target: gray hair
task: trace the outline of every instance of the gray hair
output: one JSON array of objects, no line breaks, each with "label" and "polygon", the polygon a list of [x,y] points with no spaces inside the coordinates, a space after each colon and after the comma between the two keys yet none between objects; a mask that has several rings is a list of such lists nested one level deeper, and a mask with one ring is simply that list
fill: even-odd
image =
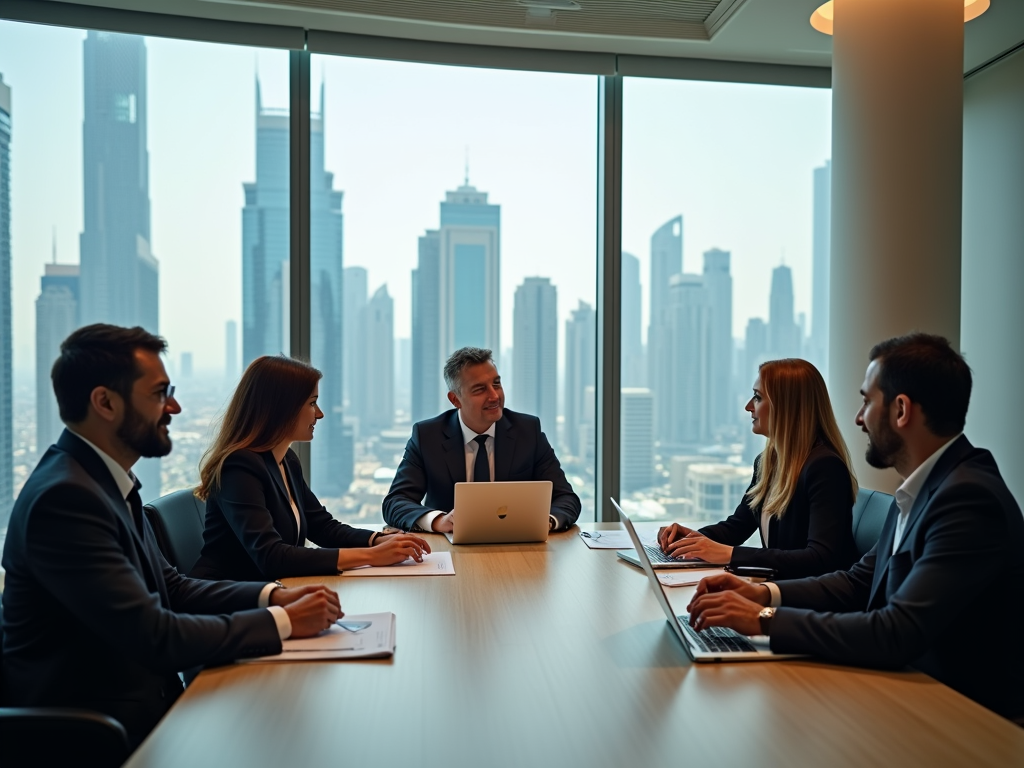
[{"label": "gray hair", "polygon": [[444,365],[443,373],[444,379],[449,391],[461,395],[461,374],[467,367],[484,363],[493,362],[492,350],[473,347],[464,347],[453,352]]}]

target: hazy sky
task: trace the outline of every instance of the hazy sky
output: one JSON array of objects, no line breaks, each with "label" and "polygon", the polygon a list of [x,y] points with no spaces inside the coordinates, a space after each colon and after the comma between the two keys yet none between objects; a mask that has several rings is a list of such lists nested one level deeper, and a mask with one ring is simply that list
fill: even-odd
[{"label": "hazy sky", "polygon": [[[502,346],[511,345],[512,295],[525,276],[547,276],[556,284],[562,319],[581,299],[594,302],[595,282],[597,78],[441,67],[313,56],[314,109],[319,108],[319,85],[326,82],[327,166],[344,195],[344,264],[368,267],[371,294],[384,281],[395,302],[395,336],[410,335],[410,271],[416,264],[417,236],[436,226],[443,194],[461,184],[468,150],[471,182],[502,207]],[[625,83],[623,249],[641,258],[645,297],[651,232],[678,213],[684,216],[684,270],[700,272],[702,252],[714,246],[733,251],[734,336],[742,336],[747,317],[767,315],[771,269],[784,259],[794,270],[797,311],[810,311],[812,170],[830,155],[830,92],[825,90],[629,79]],[[265,106],[287,107],[287,53],[149,38],[147,42],[152,250],[160,262],[161,332],[170,339],[172,361],[183,351],[193,351],[197,370],[221,368],[225,320],[240,318],[242,183],[255,180],[254,80],[259,72]],[[12,188],[13,283],[16,368],[34,367],[34,304],[55,229],[59,261],[77,263],[82,222],[82,31],[0,21],[0,73],[13,91]]]}]

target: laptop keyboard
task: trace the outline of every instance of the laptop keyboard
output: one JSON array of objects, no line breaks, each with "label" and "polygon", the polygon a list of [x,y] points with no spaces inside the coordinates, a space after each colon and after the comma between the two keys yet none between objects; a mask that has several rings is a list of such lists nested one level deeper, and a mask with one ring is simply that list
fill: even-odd
[{"label": "laptop keyboard", "polygon": [[712,627],[698,632],[689,625],[689,614],[677,616],[683,628],[693,642],[702,650],[708,652],[728,653],[733,652],[756,652],[757,648],[744,636],[731,629],[720,627]]},{"label": "laptop keyboard", "polygon": [[675,563],[680,561],[677,558],[667,555],[656,545],[643,544],[644,548],[648,556],[652,563]]}]

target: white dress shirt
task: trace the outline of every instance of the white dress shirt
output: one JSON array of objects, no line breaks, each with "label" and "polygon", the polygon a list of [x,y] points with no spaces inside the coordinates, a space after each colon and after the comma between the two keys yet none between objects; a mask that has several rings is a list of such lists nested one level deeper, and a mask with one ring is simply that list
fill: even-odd
[{"label": "white dress shirt", "polygon": [[[90,441],[71,429],[68,430],[96,452],[110,472],[118,488],[125,500],[125,504],[131,519],[133,515],[131,507],[126,498],[135,486],[136,478],[111,457]],[[265,585],[258,598],[258,607],[268,609],[273,617],[282,641],[289,638],[292,632],[291,621],[283,607],[269,605],[270,594],[279,586],[275,583]]]},{"label": "white dress shirt", "polygon": [[[897,518],[892,553],[896,553],[902,541],[908,516],[921,489],[938,461],[951,444],[963,434],[962,432],[952,438],[935,451],[910,474],[896,490],[895,495],[895,500],[899,510],[899,514]],[[770,607],[778,607],[782,605],[781,590],[773,581],[764,583],[771,595]]]}]

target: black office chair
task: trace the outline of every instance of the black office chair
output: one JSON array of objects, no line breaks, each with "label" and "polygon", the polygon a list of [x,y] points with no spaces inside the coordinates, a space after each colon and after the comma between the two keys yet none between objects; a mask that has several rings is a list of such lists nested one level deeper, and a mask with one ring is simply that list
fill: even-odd
[{"label": "black office chair", "polygon": [[191,489],[174,492],[145,504],[144,509],[157,537],[157,542],[166,559],[182,574],[187,574],[199,559],[203,544],[203,534],[205,523],[205,502],[195,497]]},{"label": "black office chair", "polygon": [[[126,731],[118,721],[108,716],[89,710],[65,708],[33,707],[0,707],[0,764],[7,768],[26,768],[30,766],[80,766],[84,768],[116,768],[126,761],[131,752]],[[0,593],[0,700],[3,696],[2,663],[3,627],[2,593]]]},{"label": "black office chair", "polygon": [[894,497],[883,492],[868,489],[860,488],[853,510],[853,534],[858,557],[861,557],[874,546],[878,539]]}]

